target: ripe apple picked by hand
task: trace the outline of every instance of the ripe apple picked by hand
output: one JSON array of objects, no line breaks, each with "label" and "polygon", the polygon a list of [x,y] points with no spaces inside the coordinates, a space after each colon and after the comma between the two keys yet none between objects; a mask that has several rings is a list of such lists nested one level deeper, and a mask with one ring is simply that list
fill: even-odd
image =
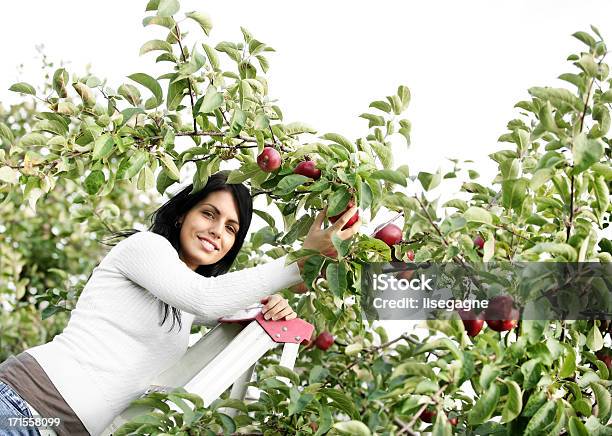
[{"label": "ripe apple picked by hand", "polygon": [[390,223],[375,233],[374,238],[381,240],[386,243],[390,247],[392,247],[400,242],[403,238],[402,229],[397,226],[397,225]]},{"label": "ripe apple picked by hand", "polygon": [[321,177],[321,170],[317,169],[314,161],[310,160],[306,160],[301,162],[295,167],[293,173],[298,174],[317,180]]},{"label": "ripe apple picked by hand", "polygon": [[[347,206],[344,211],[337,215],[332,216],[328,218],[331,223],[335,223],[339,218],[351,208],[355,205],[355,204],[352,198],[348,203]],[[349,220],[342,228],[342,230],[344,230],[352,226],[359,218],[359,211],[356,211],[354,215]]]},{"label": "ripe apple picked by hand", "polygon": [[279,152],[275,149],[271,147],[265,147],[257,158],[257,163],[260,168],[265,172],[272,172],[278,169],[281,165],[281,157]]},{"label": "ripe apple picked by hand", "polygon": [[333,335],[328,331],[324,331],[319,334],[315,340],[315,343],[316,347],[324,351],[325,351],[332,346],[335,340]]}]

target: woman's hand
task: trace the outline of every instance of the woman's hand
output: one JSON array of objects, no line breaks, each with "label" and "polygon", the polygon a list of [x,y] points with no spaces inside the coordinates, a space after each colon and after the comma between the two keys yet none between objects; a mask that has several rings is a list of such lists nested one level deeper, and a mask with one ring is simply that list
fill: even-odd
[{"label": "woman's hand", "polygon": [[287,300],[278,294],[274,294],[261,300],[261,304],[262,303],[266,305],[262,308],[262,313],[266,320],[277,320],[281,319],[290,320],[298,317],[297,315],[289,305]]},{"label": "woman's hand", "polygon": [[[357,205],[348,210],[333,224],[327,228],[321,229],[327,208],[323,209],[316,217],[306,237],[302,248],[315,250],[327,256],[336,256],[337,252],[332,242],[332,235],[337,234],[343,241],[350,238],[357,233],[362,222],[361,217],[350,227],[344,230],[341,230],[344,226],[353,216],[357,210]],[[301,272],[303,271],[303,267],[306,260],[304,257],[297,262]]]}]

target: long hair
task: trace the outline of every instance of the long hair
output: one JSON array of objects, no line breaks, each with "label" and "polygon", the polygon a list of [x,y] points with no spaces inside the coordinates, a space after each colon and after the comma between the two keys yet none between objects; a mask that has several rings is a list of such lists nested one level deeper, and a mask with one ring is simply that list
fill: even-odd
[{"label": "long hair", "polygon": [[[231,267],[243,244],[252,220],[253,208],[252,198],[247,187],[242,184],[227,184],[227,171],[220,171],[210,176],[205,187],[196,192],[191,192],[193,188],[192,184],[188,185],[150,215],[151,224],[148,230],[166,238],[178,253],[180,249],[180,225],[177,221],[211,193],[217,191],[226,191],[231,193],[238,206],[239,229],[232,247],[224,257],[212,265],[200,265],[194,272],[206,277],[213,277],[227,273]],[[180,331],[182,327],[180,310],[160,300],[160,311],[163,311],[163,318],[159,325],[164,325],[171,307],[173,319],[169,332],[177,322]],[[111,235],[111,239],[127,237],[139,231],[134,229],[130,229],[125,231],[115,232]]]}]

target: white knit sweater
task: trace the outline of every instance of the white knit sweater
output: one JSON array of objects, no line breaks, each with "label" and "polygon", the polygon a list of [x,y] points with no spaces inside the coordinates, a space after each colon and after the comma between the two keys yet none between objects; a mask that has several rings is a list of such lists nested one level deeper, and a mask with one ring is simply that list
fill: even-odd
[{"label": "white knit sweater", "polygon": [[[93,436],[100,434],[126,406],[145,391],[154,377],[178,361],[187,349],[192,323],[211,325],[220,317],[231,314],[273,293],[302,281],[297,264],[285,265],[285,256],[260,266],[209,278],[203,277],[191,270],[180,260],[176,251],[164,237],[151,232],[140,232],[123,240],[114,247],[94,270],[80,297],[65,329],[50,342],[27,350],[39,363],[55,386]],[[161,319],[158,299],[181,310],[182,328],[178,333],[178,325],[168,334],[172,321],[172,312],[163,325],[158,326]]]}]

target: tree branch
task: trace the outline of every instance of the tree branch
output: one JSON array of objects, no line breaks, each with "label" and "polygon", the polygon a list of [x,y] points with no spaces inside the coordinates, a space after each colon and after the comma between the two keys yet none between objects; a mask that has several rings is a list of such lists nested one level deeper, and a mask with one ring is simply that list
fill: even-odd
[{"label": "tree branch", "polygon": [[[194,88],[192,88],[191,77],[187,77],[190,101],[192,111],[193,125],[194,132],[197,134],[197,128],[196,115],[194,107],[195,106],[194,101],[194,94],[196,98]],[[177,23],[175,25],[176,35],[175,35],[178,43],[181,54],[181,58],[185,64],[187,62],[185,54],[183,48],[181,38],[181,33]]]}]

